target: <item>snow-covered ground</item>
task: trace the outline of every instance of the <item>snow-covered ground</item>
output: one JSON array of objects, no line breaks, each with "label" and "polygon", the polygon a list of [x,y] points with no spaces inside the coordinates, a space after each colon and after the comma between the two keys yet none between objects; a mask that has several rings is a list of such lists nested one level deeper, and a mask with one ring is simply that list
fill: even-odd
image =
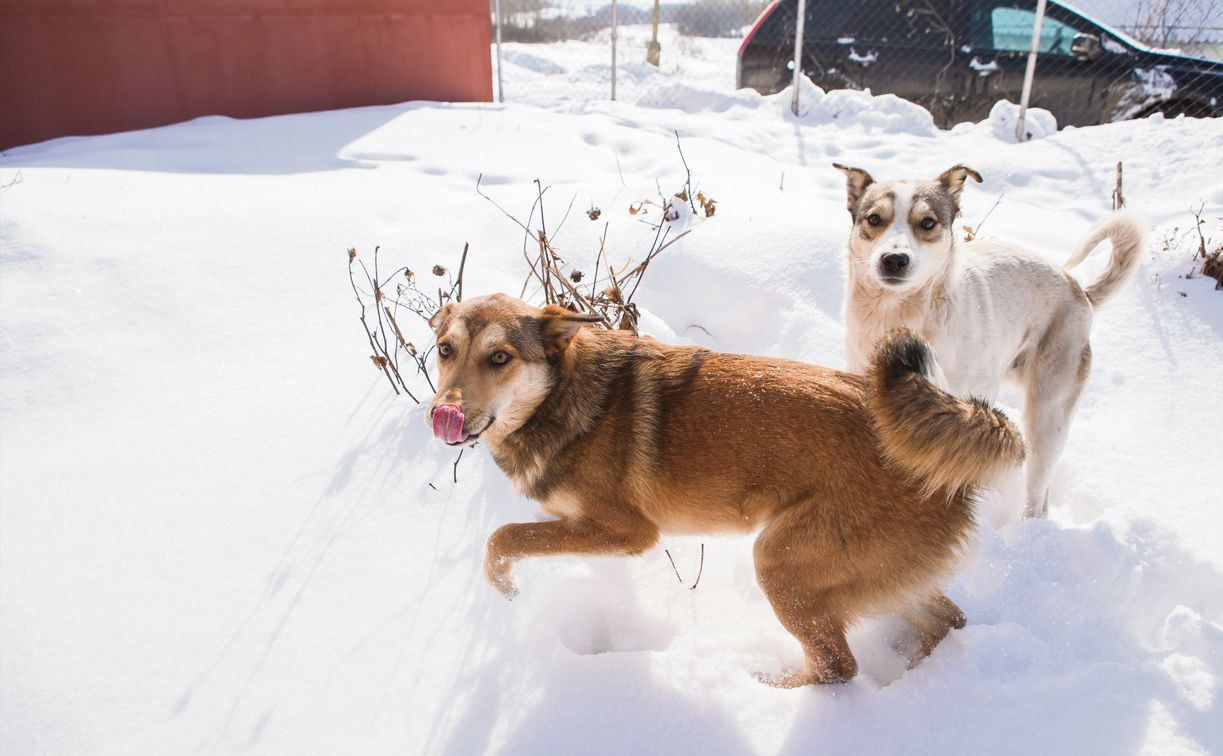
[{"label": "snow-covered ground", "polygon": [[[1011,142],[1006,105],[990,121],[938,132],[924,111],[891,97],[804,91],[805,117],[788,115],[788,95],[720,94],[679,84],[640,95],[645,105],[601,102],[559,109],[421,103],[245,121],[211,117],[152,131],[49,142],[0,157],[0,742],[3,753],[354,752],[435,753],[1223,753],[1223,476],[1220,472],[1223,295],[1191,271],[1189,246],[1160,242],[1189,228],[1199,201],[1211,220],[1223,214],[1219,120],[1153,119],[1048,133],[1024,145]],[[1017,479],[985,499],[978,541],[948,589],[971,620],[912,671],[892,646],[905,630],[893,616],[863,623],[850,638],[864,671],[846,686],[777,691],[751,676],[798,663],[801,655],[754,583],[749,538],[669,538],[639,559],[540,559],[520,567],[521,598],[509,604],[482,582],[483,540],[498,524],[537,517],[480,449],[465,453],[452,483],[453,451],[431,440],[417,405],[394,395],[370,364],[346,275],[347,247],[419,270],[454,264],[468,241],[467,293],[521,290],[521,230],[475,192],[475,184],[524,219],[542,179],[554,242],[566,259],[589,269],[605,222],[612,260],[639,259],[654,234],[628,204],[679,187],[683,174],[672,131],[678,129],[696,184],[720,203],[713,219],[680,219],[692,232],[655,261],[637,295],[650,333],[725,349],[842,365],[843,244],[849,226],[837,160],[869,168],[877,177],[930,176],[963,160],[986,178],[966,188],[964,222],[976,226],[1000,197],[981,234],[1021,239],[1059,261],[1108,206],[1116,161],[1125,161],[1125,195],[1158,229],[1136,277],[1097,314],[1094,369],[1056,477],[1051,519],[1020,522]],[[704,575],[694,592],[676,582],[663,547],[691,582],[705,543]],[[1091,278],[1104,262],[1099,252],[1080,274]],[[417,323],[408,338],[429,341]]]}]

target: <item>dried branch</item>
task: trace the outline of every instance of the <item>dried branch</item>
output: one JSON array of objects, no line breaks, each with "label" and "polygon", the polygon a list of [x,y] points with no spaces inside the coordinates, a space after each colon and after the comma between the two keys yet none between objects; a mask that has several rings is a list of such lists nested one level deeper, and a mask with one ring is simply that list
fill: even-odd
[{"label": "dried branch", "polygon": [[701,542],[700,551],[700,563],[698,571],[698,575],[694,583],[690,586],[690,590],[694,591],[697,587],[703,574],[703,568],[705,553],[705,544]]},{"label": "dried branch", "polygon": [[360,314],[359,318],[365,331],[373,354],[369,357],[377,367],[381,369],[396,394],[400,393],[387,367],[387,359],[377,343],[375,338],[366,318],[366,310],[364,301],[356,285],[352,262],[356,257],[356,250],[351,248],[348,250],[349,256],[349,263],[348,267],[351,286],[360,308]]},{"label": "dried branch", "polygon": [[965,233],[964,241],[969,242],[973,241],[980,232],[980,230],[988,218],[999,204],[1005,193],[1004,192],[999,194],[995,202],[979,223],[975,229],[969,225],[962,226]]},{"label": "dried branch", "polygon": [[455,286],[457,289],[457,295],[454,297],[456,302],[462,302],[463,284],[463,278],[465,269],[465,265],[469,249],[469,243],[465,242],[460,263],[458,277]]},{"label": "dried branch", "polygon": [[684,582],[682,578],[679,573],[673,558],[670,553],[668,549],[664,549],[664,552],[668,558],[679,583],[682,585]]},{"label": "dried branch", "polygon": [[686,189],[684,198],[689,202],[692,213],[695,214],[696,212],[695,204],[693,202],[693,193],[691,183],[691,173],[683,153],[679,135],[676,129],[675,133],[678,152],[686,172],[686,178],[685,185]]}]

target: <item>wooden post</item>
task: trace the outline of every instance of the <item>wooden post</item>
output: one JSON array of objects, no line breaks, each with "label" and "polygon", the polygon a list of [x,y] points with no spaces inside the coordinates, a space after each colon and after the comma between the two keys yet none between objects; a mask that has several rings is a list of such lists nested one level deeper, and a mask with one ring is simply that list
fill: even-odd
[{"label": "wooden post", "polygon": [[802,73],[802,66],[804,31],[805,13],[806,0],[798,0],[796,32],[795,39],[795,48],[793,65],[792,96],[791,110],[795,116],[799,116],[799,84]]},{"label": "wooden post", "polygon": [[1046,0],[1038,0],[1030,46],[1022,89],[1020,108],[1016,125],[1016,139],[1020,142],[1026,141],[1025,120],[1030,98],[1034,77],[1040,38],[1040,33],[1046,6]]},{"label": "wooden post", "polygon": [[660,10],[660,0],[655,0],[653,9],[652,20],[652,37],[647,43],[646,62],[651,65],[658,67],[660,63],[660,53],[661,47],[658,41],[658,30]]}]

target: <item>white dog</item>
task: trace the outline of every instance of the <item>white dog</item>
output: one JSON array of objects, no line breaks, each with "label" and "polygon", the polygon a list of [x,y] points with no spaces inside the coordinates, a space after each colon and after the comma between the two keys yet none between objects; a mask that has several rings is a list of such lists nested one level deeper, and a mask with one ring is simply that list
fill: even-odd
[{"label": "white dog", "polygon": [[[932,345],[936,357],[935,380],[950,393],[993,401],[1004,383],[1017,384],[1024,392],[1023,430],[1028,449],[1025,517],[1046,516],[1051,472],[1061,452],[1073,412],[1091,365],[1089,336],[1094,310],[1128,278],[1145,243],[1146,226],[1127,213],[1113,213],[1091,229],[1061,270],[1019,245],[979,239],[961,247],[953,227],[964,182],[970,176],[980,183],[979,173],[959,164],[932,181],[876,182],[865,170],[835,164],[847,177],[848,208],[853,220],[848,246],[849,272],[845,307],[848,370],[865,373],[874,344],[892,329],[905,326]],[[1105,239],[1112,241],[1109,269],[1085,288],[1067,273]]]}]

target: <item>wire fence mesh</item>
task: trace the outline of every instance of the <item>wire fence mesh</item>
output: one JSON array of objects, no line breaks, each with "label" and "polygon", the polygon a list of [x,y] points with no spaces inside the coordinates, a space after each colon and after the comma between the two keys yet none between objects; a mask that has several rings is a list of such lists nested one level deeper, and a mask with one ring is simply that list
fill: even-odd
[{"label": "wire fence mesh", "polygon": [[[746,86],[769,95],[791,84],[798,0],[694,0],[668,3],[639,0],[492,0],[494,27],[500,22],[499,98],[509,102],[550,105],[612,99],[666,106],[687,91],[677,85],[724,94]],[[927,107],[941,126],[984,118],[997,100],[1019,101],[1036,12],[1037,0],[806,0],[802,72],[823,89],[868,89],[875,94],[894,94]],[[1203,116],[1223,114],[1223,66],[1215,62],[1223,58],[1223,0],[1049,0],[1041,28],[1031,106],[1053,111],[1060,125],[1084,125],[1160,112]]]}]

